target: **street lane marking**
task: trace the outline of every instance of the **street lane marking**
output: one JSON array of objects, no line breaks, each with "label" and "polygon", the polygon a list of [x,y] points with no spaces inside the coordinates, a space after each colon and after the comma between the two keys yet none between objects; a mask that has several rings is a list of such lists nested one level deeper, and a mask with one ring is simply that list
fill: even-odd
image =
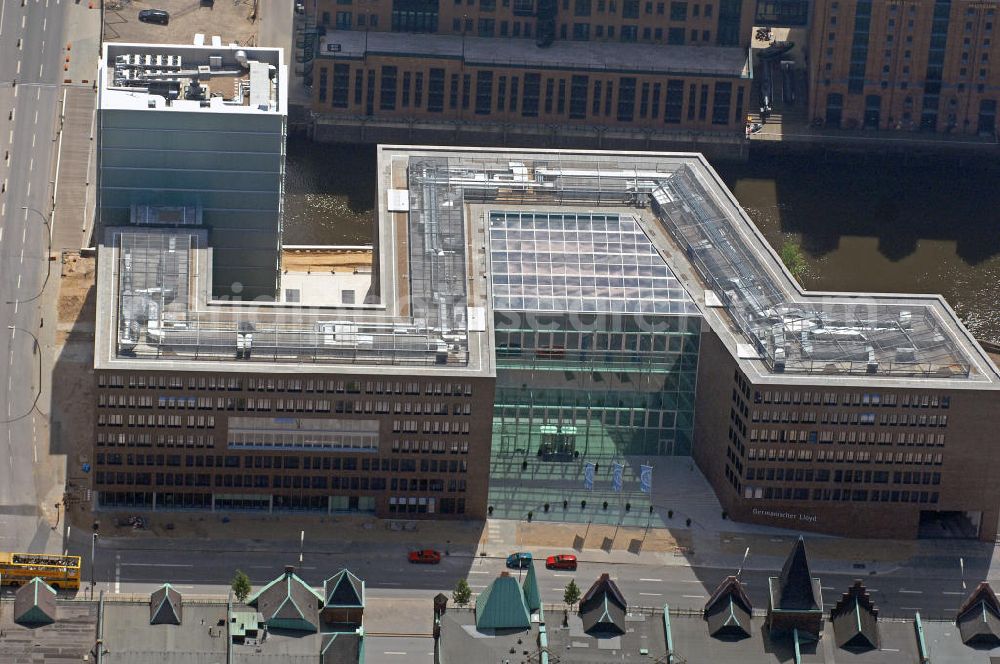
[{"label": "street lane marking", "polygon": [[20,74],[21,64],[21,60],[19,59],[17,63],[17,67],[16,69],[18,74]]},{"label": "street lane marking", "polygon": [[490,574],[492,573],[488,571],[476,570],[470,570],[469,574]]},{"label": "street lane marking", "polygon": [[139,566],[146,567],[144,566],[155,567],[167,567],[190,568],[195,566],[192,564],[183,564],[161,563],[121,563],[121,566]]},{"label": "street lane marking", "polygon": [[962,596],[966,594],[966,593],[958,591],[942,591],[942,594],[949,595],[955,595]]},{"label": "street lane marking", "polygon": [[697,584],[701,585],[703,583],[698,580],[682,580],[681,583]]},{"label": "street lane marking", "polygon": [[682,595],[682,597],[686,598],[697,599],[704,599],[704,595]]},{"label": "street lane marking", "polygon": [[639,581],[648,582],[662,582],[662,579],[655,578],[640,578]]},{"label": "street lane marking", "polygon": [[922,610],[921,607],[900,607],[901,610],[905,610],[918,611]]},{"label": "street lane marking", "polygon": [[654,596],[658,597],[663,595],[660,593],[646,593],[640,592],[639,595],[642,596]]},{"label": "street lane marking", "polygon": [[32,157],[29,162],[29,171],[33,171],[33,166],[34,160]]},{"label": "street lane marking", "polygon": [[923,592],[924,591],[916,590],[911,590],[901,589],[897,592],[900,592],[902,594],[922,594]]},{"label": "street lane marking", "polygon": [[488,585],[474,584],[469,584],[470,586],[470,588],[486,588],[487,586]]},{"label": "street lane marking", "polygon": [[554,573],[553,576],[556,577],[571,577],[575,575],[569,574]]},{"label": "street lane marking", "polygon": [[384,654],[389,655],[400,655],[404,656],[407,655],[407,652],[399,651],[384,651]]}]

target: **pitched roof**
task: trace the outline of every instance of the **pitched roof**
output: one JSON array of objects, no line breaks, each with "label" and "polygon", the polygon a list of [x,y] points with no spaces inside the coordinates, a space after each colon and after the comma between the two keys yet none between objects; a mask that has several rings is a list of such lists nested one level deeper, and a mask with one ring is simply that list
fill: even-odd
[{"label": "pitched roof", "polygon": [[270,582],[248,600],[248,604],[258,609],[269,627],[314,632],[318,629],[318,610],[323,601],[322,597],[293,572],[293,568],[287,567],[283,575]]},{"label": "pitched roof", "polygon": [[320,664],[356,664],[363,661],[363,645],[362,636],[356,632],[352,633],[343,632],[324,634],[321,645],[320,656]]},{"label": "pitched roof", "polygon": [[810,572],[803,539],[800,535],[785,562],[778,578],[777,597],[772,597],[772,608],[781,610],[804,611],[822,611],[822,600],[819,594],[818,584],[812,577]]},{"label": "pitched roof", "polygon": [[880,641],[878,625],[878,611],[867,589],[859,579],[855,582],[830,611],[830,619],[833,625],[837,646],[849,650],[859,650],[878,649]]},{"label": "pitched roof", "polygon": [[365,602],[365,582],[345,568],[335,575],[324,581],[325,606],[340,608],[364,608]]},{"label": "pitched roof", "polygon": [[708,623],[710,635],[715,637],[744,638],[751,636],[750,627],[752,612],[752,606],[743,586],[736,576],[728,576],[719,585],[705,605],[703,616]]},{"label": "pitched roof", "polygon": [[959,628],[963,642],[968,645],[980,643],[996,644],[1000,643],[1000,605],[994,592],[988,583],[981,582],[960,608],[957,614],[956,623]]},{"label": "pitched roof", "polygon": [[20,624],[36,625],[53,623],[56,619],[57,605],[56,601],[57,595],[55,590],[37,576],[16,591],[14,606],[14,621]]},{"label": "pitched roof", "polygon": [[527,607],[532,612],[538,611],[541,606],[541,599],[534,567],[533,560],[529,564],[527,572],[522,585],[522,589]]},{"label": "pitched roof", "polygon": [[150,624],[167,624],[180,625],[182,616],[182,599],[181,594],[168,583],[165,584],[151,593],[150,598]]},{"label": "pitched roof", "polygon": [[502,572],[477,598],[475,607],[476,625],[478,630],[493,629],[525,629],[530,627],[530,615],[521,589],[514,578],[506,572]]},{"label": "pitched roof", "polygon": [[603,573],[594,583],[584,595],[580,602],[580,613],[582,614],[586,609],[601,604],[606,597],[619,606],[623,612],[627,610],[627,602],[616,584],[610,578],[609,574]]},{"label": "pitched roof", "polygon": [[581,608],[580,615],[584,630],[589,634],[622,634],[626,633],[625,620],[625,609],[618,604],[609,593],[602,596],[599,601],[592,601],[587,608]]}]

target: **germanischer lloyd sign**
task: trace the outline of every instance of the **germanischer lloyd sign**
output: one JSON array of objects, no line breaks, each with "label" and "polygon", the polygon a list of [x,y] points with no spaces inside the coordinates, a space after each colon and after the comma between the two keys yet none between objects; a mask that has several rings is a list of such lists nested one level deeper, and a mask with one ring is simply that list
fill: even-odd
[{"label": "germanischer lloyd sign", "polygon": [[755,516],[761,516],[781,519],[794,520],[815,523],[818,521],[817,516],[813,515],[788,512],[762,509],[758,508],[754,508],[751,513]]}]

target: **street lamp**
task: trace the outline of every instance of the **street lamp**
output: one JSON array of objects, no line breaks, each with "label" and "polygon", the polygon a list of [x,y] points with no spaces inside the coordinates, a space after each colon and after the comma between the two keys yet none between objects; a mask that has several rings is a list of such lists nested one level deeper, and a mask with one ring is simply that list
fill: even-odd
[{"label": "street lamp", "polygon": [[94,521],[93,525],[91,559],[91,600],[93,598],[96,585],[95,568],[95,562],[94,564],[96,549],[96,544],[99,534],[99,521]]},{"label": "street lamp", "polygon": [[8,329],[12,331],[12,341],[16,333],[17,329],[31,336],[33,340],[33,354],[38,356],[38,388],[31,406],[25,413],[16,417],[1,421],[4,423],[10,423],[22,419],[31,413],[35,409],[40,398],[42,386],[42,359],[39,351],[40,345],[36,336],[31,332],[23,328],[12,325],[7,325]]},{"label": "street lamp", "polygon": [[48,250],[45,259],[47,269],[45,278],[41,288],[38,293],[28,299],[7,301],[7,304],[11,304],[29,302],[38,299],[42,295],[50,277],[51,269],[52,237],[52,232],[49,219],[41,212],[35,208],[26,206],[21,206],[25,213],[25,220],[27,220],[27,214],[29,210],[40,216],[47,230],[48,244]]}]

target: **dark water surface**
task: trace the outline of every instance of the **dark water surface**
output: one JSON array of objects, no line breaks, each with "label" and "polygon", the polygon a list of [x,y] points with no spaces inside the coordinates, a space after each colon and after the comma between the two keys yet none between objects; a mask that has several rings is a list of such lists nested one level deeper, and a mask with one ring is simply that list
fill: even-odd
[{"label": "dark water surface", "polygon": [[[759,159],[746,163],[718,162],[714,166],[770,242],[778,247],[788,238],[801,243],[809,265],[802,285],[813,290],[832,290],[942,293],[977,337],[1000,342],[1000,160],[916,160],[905,163],[888,158],[828,157],[818,155]],[[285,244],[358,244],[371,242],[371,223],[376,191],[374,147],[317,144],[302,138],[289,138],[287,158]]]}]

